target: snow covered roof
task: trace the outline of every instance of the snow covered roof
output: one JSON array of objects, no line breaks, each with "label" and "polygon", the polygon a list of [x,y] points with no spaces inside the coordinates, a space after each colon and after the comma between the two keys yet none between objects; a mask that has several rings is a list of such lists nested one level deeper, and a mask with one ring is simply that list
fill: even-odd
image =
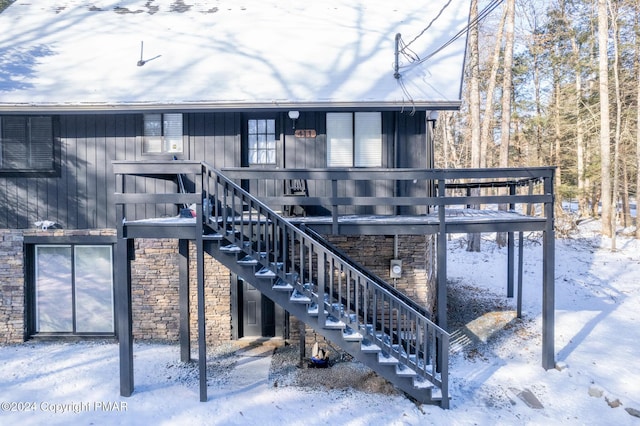
[{"label": "snow covered roof", "polygon": [[[433,0],[398,1],[382,0],[224,0],[206,1],[184,0],[17,0],[0,15],[0,111],[77,111],[163,109],[332,108],[393,108],[450,109],[459,106],[466,39],[464,35],[443,48],[468,22],[469,1]],[[396,33],[401,33],[408,55],[399,54],[399,80],[394,77]]]}]

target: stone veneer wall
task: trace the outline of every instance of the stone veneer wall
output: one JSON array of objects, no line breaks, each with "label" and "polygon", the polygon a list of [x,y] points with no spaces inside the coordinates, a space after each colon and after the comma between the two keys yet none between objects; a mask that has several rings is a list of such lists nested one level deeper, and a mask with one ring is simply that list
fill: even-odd
[{"label": "stone veneer wall", "polygon": [[[206,252],[204,258],[205,298],[205,319],[207,343],[223,342],[231,340],[232,336],[231,299],[231,275],[229,270]],[[197,342],[198,334],[197,321],[198,317],[197,308],[197,277],[195,244],[190,243],[190,314],[191,342]]]},{"label": "stone veneer wall", "polygon": [[[178,241],[169,239],[138,239],[135,243],[136,252],[132,267],[133,332],[136,339],[177,341],[179,331],[179,300]],[[395,281],[389,278],[389,264],[394,255],[394,236],[327,236],[328,240],[343,250],[351,257],[432,311],[435,303],[435,261],[434,236],[398,236],[398,258],[403,261],[403,275]],[[35,236],[115,235],[114,229],[99,230],[54,230],[50,231],[32,230],[0,230],[0,343],[16,343],[24,340],[25,283],[24,278],[24,235]],[[231,305],[230,274],[228,270],[209,255],[205,254],[205,289],[207,342],[212,343],[230,340],[232,335],[231,324]],[[197,342],[197,284],[194,245],[190,244],[191,261],[190,270],[191,341]],[[299,322],[292,317],[290,331],[292,340],[299,337]],[[307,342],[314,333],[308,329]]]},{"label": "stone veneer wall", "polygon": [[0,344],[15,343],[24,341],[24,305],[25,295],[24,291],[23,234],[22,230],[12,230],[2,229],[0,233]]},{"label": "stone veneer wall", "polygon": [[179,331],[179,311],[178,296],[179,282],[177,241],[168,239],[136,239],[134,244],[135,258],[131,265],[132,321],[133,335],[134,339],[151,340],[164,340],[177,341]]},{"label": "stone veneer wall", "polygon": [[[170,239],[139,239],[135,241],[136,259],[132,264],[133,335],[135,339],[177,341],[179,337],[179,264],[178,241]],[[230,271],[205,253],[205,315],[207,343],[231,340],[231,318]],[[195,343],[198,339],[197,328],[197,275],[195,246],[190,243],[190,313],[191,341]]]},{"label": "stone veneer wall", "polygon": [[[131,273],[132,281],[133,334],[135,339],[177,341],[179,330],[179,298],[178,241],[169,239],[136,239],[135,244],[135,259],[132,263]],[[25,332],[25,297],[24,236],[68,237],[73,236],[115,236],[115,229],[91,230],[12,230],[2,229],[0,233],[0,344],[24,342]],[[231,340],[230,272],[210,256],[205,255],[205,287],[207,339],[209,343]],[[191,244],[190,291],[191,331],[192,341],[197,341],[197,297],[195,259],[195,249]]]}]

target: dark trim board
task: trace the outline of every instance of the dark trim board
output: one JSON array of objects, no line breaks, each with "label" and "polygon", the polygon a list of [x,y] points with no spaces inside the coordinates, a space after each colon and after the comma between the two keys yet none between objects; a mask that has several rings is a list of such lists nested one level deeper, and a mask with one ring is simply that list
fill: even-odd
[{"label": "dark trim board", "polygon": [[23,240],[25,244],[95,244],[116,244],[117,238],[115,235],[111,236],[92,236],[88,235],[78,236],[64,236],[36,235],[34,236],[25,236]]}]

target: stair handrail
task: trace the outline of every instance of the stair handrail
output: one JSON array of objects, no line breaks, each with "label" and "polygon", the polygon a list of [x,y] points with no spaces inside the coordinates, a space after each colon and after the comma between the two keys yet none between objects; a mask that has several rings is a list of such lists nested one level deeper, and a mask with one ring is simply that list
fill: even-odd
[{"label": "stair handrail", "polygon": [[323,245],[333,252],[339,254],[345,262],[356,268],[369,280],[384,288],[390,293],[401,300],[405,303],[410,306],[417,312],[429,319],[431,319],[431,314],[421,305],[401,292],[377,275],[359,264],[348,256],[344,251],[334,245],[317,232],[303,223],[299,225],[303,231],[316,239],[316,241]]},{"label": "stair handrail", "polygon": [[[402,308],[402,312],[408,314],[418,322],[428,328],[422,330],[425,341],[432,341],[431,346],[439,342],[437,350],[433,348],[429,351],[436,357],[430,366],[431,370],[406,356],[400,356],[403,345],[398,349],[391,341],[387,342],[367,330],[363,332],[376,343],[383,346],[391,353],[398,354],[398,362],[418,371],[421,376],[427,378],[433,383],[439,386],[443,393],[443,400],[448,398],[448,347],[450,334],[432,321],[424,312],[397,295],[389,284],[383,285],[379,283],[382,279],[375,279],[356,263],[321,243],[312,235],[295,226],[211,165],[202,161],[202,185],[204,218],[202,223],[212,229],[225,232],[229,221],[233,222],[237,212],[233,210],[237,201],[251,203],[251,207],[257,211],[256,215],[264,214],[266,222],[274,224],[279,231],[286,231],[287,235],[295,235],[297,241],[308,243],[314,247],[314,253],[335,261],[355,276],[350,277],[363,279],[367,286],[371,285],[374,289],[372,293],[374,297],[386,300],[388,304]],[[328,304],[324,301],[325,291],[324,287],[317,294],[308,291],[319,307],[319,318],[324,316],[324,308],[337,317],[351,320],[338,308],[334,308],[331,299]],[[264,266],[270,268],[274,275],[287,282],[297,290],[302,292],[307,291],[296,279],[292,280],[286,270],[282,270],[272,265],[269,259],[260,258],[259,262]],[[231,211],[227,211],[229,205],[227,197],[240,196],[241,200],[231,199]],[[392,337],[404,342],[406,340],[399,331]],[[235,240],[235,235],[224,235],[230,242]],[[218,193],[220,184],[225,189],[223,194]],[[213,191],[211,181],[213,176],[215,180]],[[391,314],[385,319],[392,323]],[[243,236],[238,242],[242,243]],[[436,369],[440,376],[436,375]]]}]

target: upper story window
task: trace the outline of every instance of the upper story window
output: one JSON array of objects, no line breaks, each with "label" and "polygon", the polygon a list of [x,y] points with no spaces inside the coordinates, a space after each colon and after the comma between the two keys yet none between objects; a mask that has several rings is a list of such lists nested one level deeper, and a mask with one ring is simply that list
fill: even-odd
[{"label": "upper story window", "polygon": [[276,164],[276,123],[275,119],[248,119],[248,156],[250,165],[259,164]]},{"label": "upper story window", "polygon": [[326,121],[327,133],[327,167],[382,167],[382,121],[380,112],[357,112],[355,113],[327,113]]},{"label": "upper story window", "polygon": [[183,121],[182,114],[178,113],[163,114],[155,113],[150,114],[144,114],[144,131],[143,154],[150,154],[173,153],[181,153],[183,150]]},{"label": "upper story window", "polygon": [[52,116],[0,116],[0,172],[38,172],[53,171],[55,166],[53,120]]}]

